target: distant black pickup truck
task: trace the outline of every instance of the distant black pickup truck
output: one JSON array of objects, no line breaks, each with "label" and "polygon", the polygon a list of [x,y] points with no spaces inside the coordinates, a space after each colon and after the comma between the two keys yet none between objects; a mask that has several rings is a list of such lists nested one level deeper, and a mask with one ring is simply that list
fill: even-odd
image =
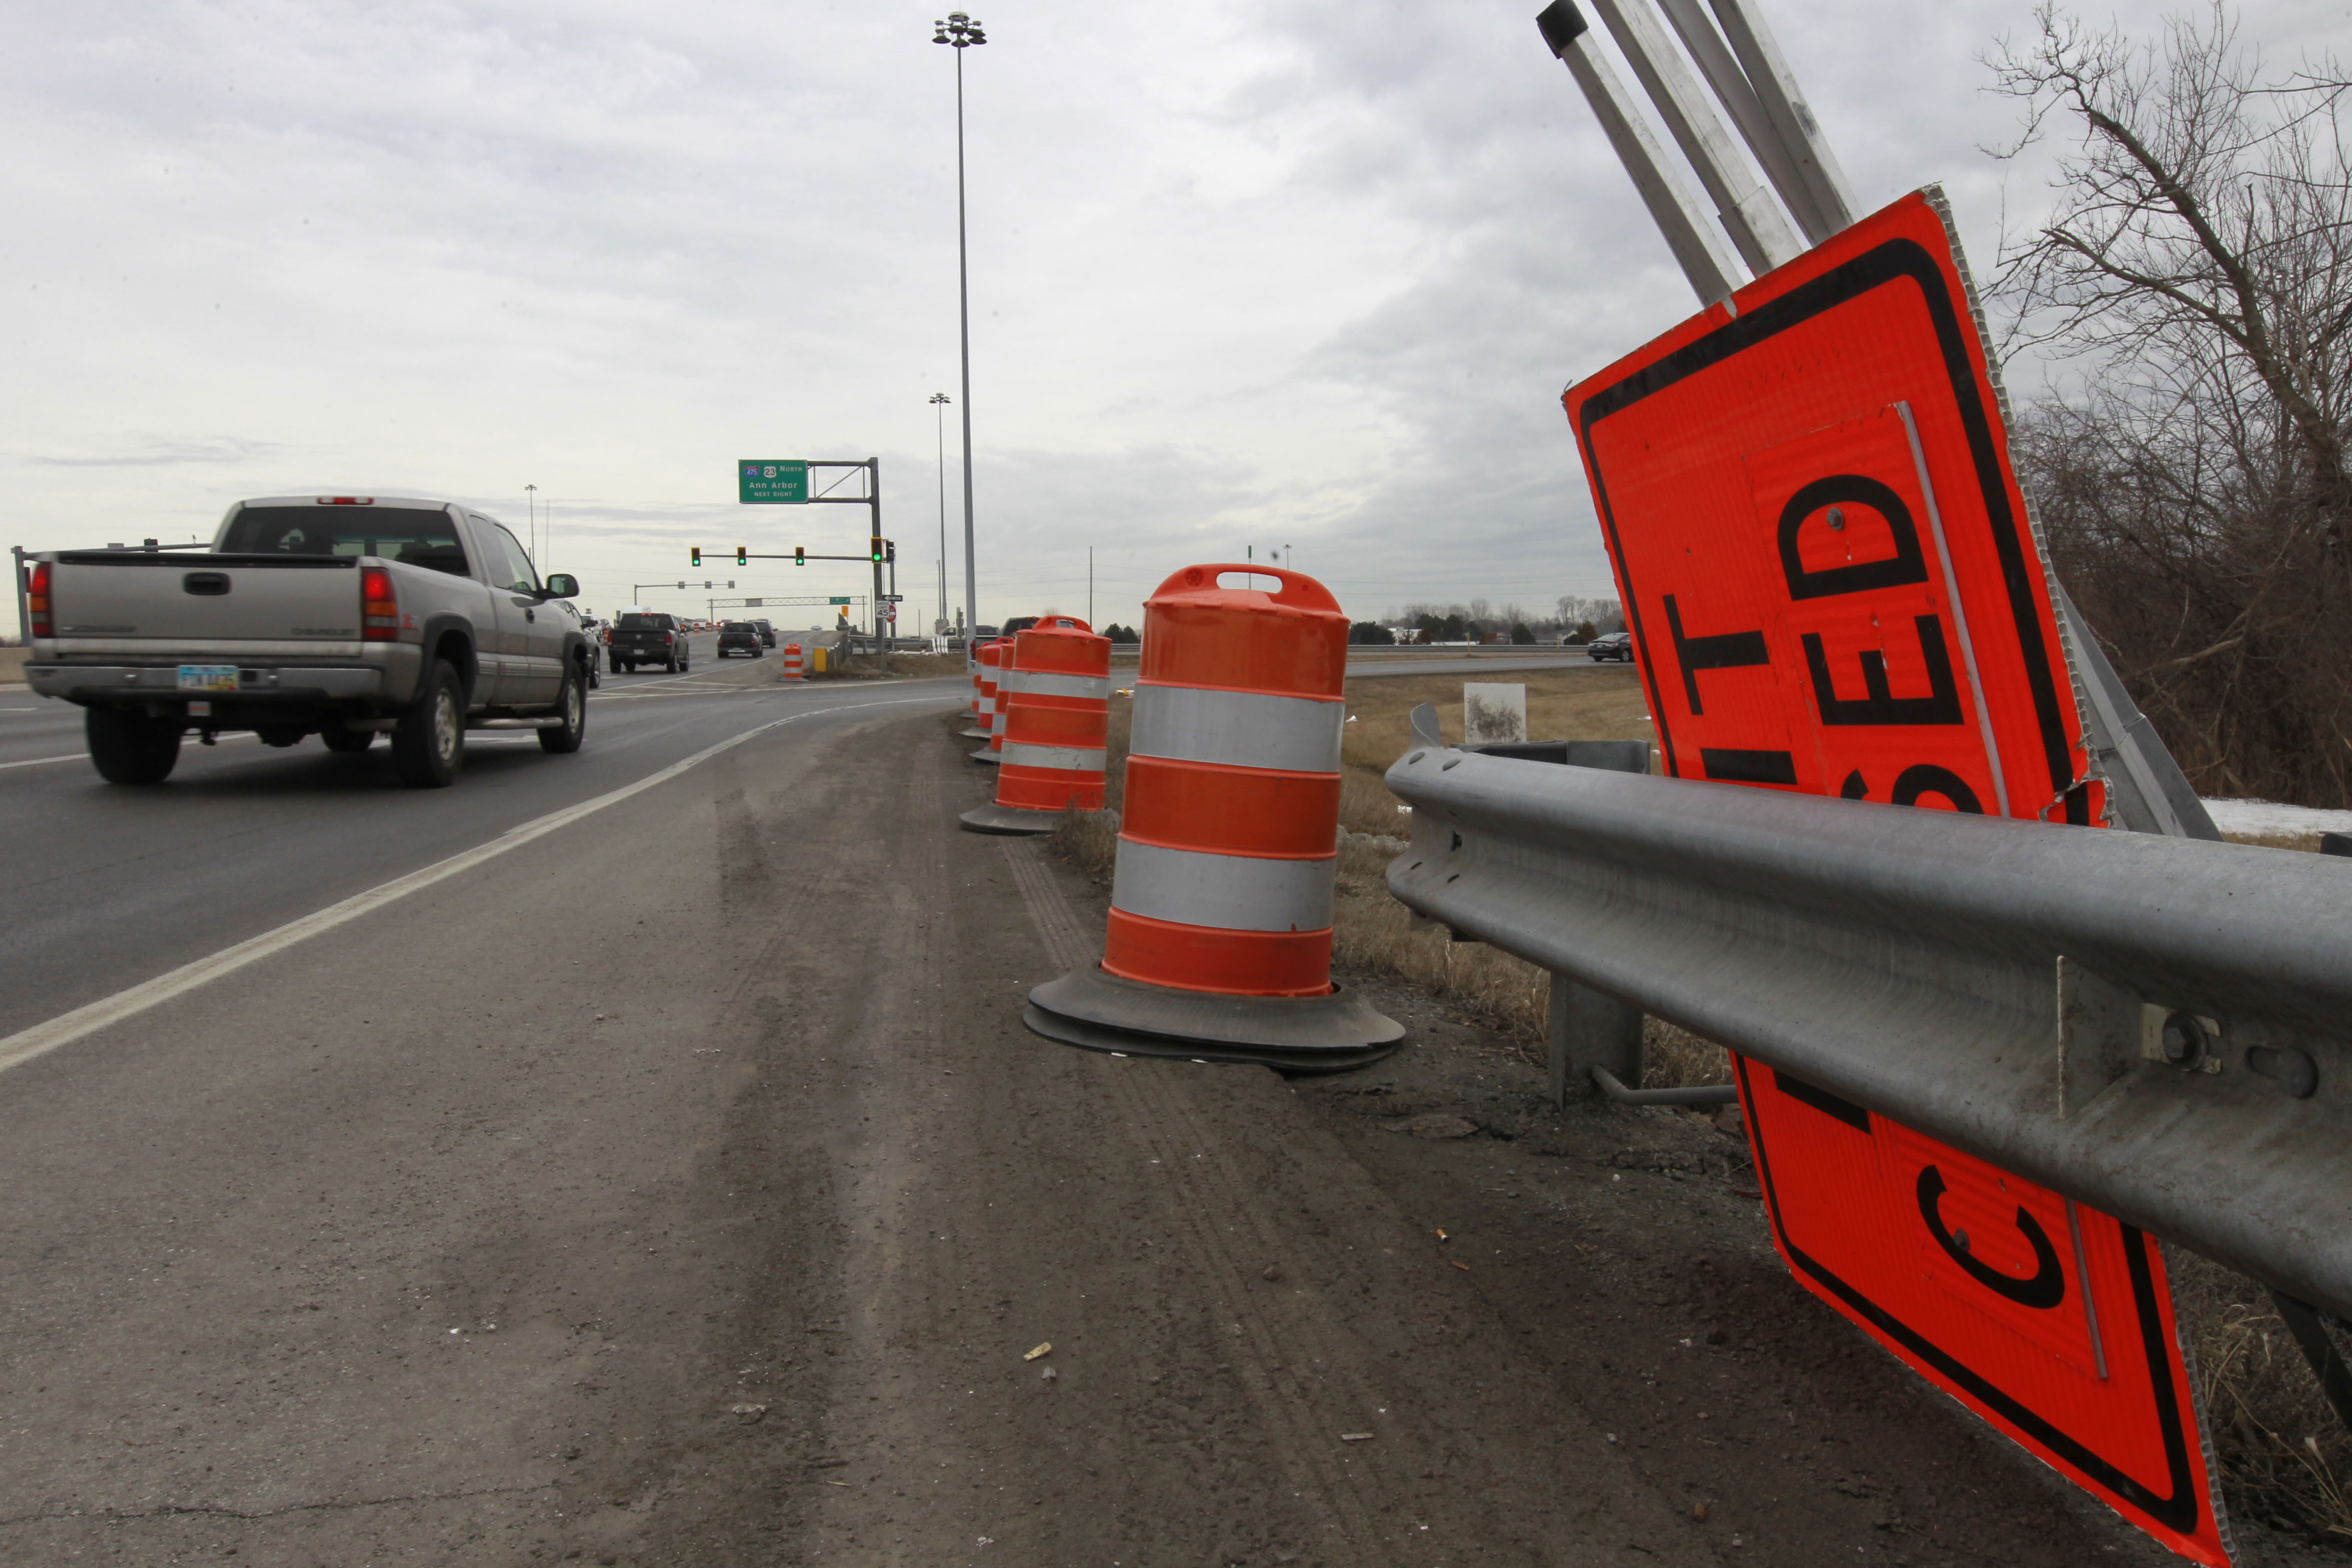
[{"label": "distant black pickup truck", "polygon": [[764,656],[765,650],[759,626],[751,621],[730,621],[722,624],[719,630],[717,651],[718,657],[723,658],[735,652],[747,653],[756,658]]},{"label": "distant black pickup truck", "polygon": [[663,665],[671,673],[690,669],[688,635],[676,616],[659,612],[633,612],[621,614],[614,624],[607,657],[615,671],[633,672],[638,666]]}]

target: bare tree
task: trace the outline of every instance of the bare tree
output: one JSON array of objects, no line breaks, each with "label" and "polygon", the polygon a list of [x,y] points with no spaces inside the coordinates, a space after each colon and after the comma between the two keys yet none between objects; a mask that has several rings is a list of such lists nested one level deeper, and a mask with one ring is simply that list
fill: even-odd
[{"label": "bare tree", "polygon": [[2325,805],[2352,804],[2352,680],[2344,665],[2352,616],[2352,476],[2347,473],[2347,420],[2352,416],[2352,174],[2338,114],[2348,84],[2330,60],[2273,77],[2237,38],[2231,13],[2215,2],[2197,19],[2174,18],[2145,47],[2044,3],[2029,43],[2004,42],[1989,59],[1999,87],[2024,105],[2026,145],[2063,132],[2051,213],[2004,247],[1995,297],[2014,314],[2009,351],[2032,345],[2084,361],[2083,392],[2032,409],[2019,423],[2016,449],[2063,579],[2195,783],[2210,793],[2263,793]]}]

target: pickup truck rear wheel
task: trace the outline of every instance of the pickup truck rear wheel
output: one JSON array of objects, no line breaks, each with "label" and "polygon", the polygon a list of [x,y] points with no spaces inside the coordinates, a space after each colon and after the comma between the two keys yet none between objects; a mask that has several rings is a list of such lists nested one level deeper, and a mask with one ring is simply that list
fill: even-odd
[{"label": "pickup truck rear wheel", "polygon": [[454,781],[463,763],[465,694],[458,674],[446,661],[436,659],[426,668],[416,700],[401,716],[392,742],[393,755],[403,782],[413,787],[445,787]]},{"label": "pickup truck rear wheel", "polygon": [[580,749],[584,734],[585,709],[585,678],[576,669],[566,675],[556,712],[563,721],[561,727],[539,729],[537,735],[543,751],[551,754],[572,754]]},{"label": "pickup truck rear wheel", "polygon": [[674,674],[679,671],[680,664],[677,658],[674,656],[667,658],[666,662],[666,672]]},{"label": "pickup truck rear wheel", "polygon": [[174,720],[152,718],[135,710],[93,708],[86,710],[86,741],[96,770],[110,784],[142,785],[162,784],[173,771],[179,752],[182,726]]}]

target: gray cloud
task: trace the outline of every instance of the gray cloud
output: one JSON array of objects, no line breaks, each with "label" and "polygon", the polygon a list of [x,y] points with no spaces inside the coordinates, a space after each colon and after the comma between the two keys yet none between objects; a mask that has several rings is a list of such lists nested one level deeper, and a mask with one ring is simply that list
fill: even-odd
[{"label": "gray cloud", "polygon": [[[865,526],[855,508],[788,518],[733,505],[730,466],[739,456],[881,457],[903,591],[927,603],[938,546],[931,393],[957,394],[951,58],[929,41],[931,10],[716,1],[695,7],[488,0],[390,8],[339,0],[123,4],[20,9],[1,62],[0,337],[15,543],[89,543],[123,514],[201,531],[237,495],[330,489],[449,495],[520,520],[526,482],[554,503],[554,564],[581,574],[599,603],[684,566],[686,548],[856,542]],[[1609,583],[1558,392],[1686,316],[1692,302],[1566,77],[1536,39],[1532,4],[1370,8],[1321,0],[1179,8],[1036,0],[985,17],[993,41],[969,58],[975,439],[983,619],[1084,596],[1086,547],[1096,548],[1097,614],[1131,622],[1142,594],[1184,562],[1286,543],[1360,614],[1423,596],[1547,601]],[[1821,0],[1770,14],[1867,203],[1944,178],[1984,272],[2002,205],[2030,215],[2039,173],[1980,155],[2010,125],[1970,56],[2002,28],[2028,25],[2025,0],[1931,8]],[[2248,9],[2250,38],[2323,47],[2345,27],[2336,12],[2274,0]]]}]

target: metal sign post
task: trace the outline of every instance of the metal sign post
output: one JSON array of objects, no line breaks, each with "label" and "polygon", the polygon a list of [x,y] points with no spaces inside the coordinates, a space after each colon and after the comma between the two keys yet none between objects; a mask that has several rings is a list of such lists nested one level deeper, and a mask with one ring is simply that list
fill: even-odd
[{"label": "metal sign post", "polygon": [[[869,507],[871,537],[882,534],[878,458],[859,460],[740,459],[735,464],[739,486],[739,504],[858,504]],[[810,485],[812,470],[836,469],[845,471],[824,489],[812,494]],[[863,494],[835,495],[831,492],[857,470],[866,476]],[[875,563],[873,595],[877,604],[883,589],[881,564]],[[861,557],[811,555],[804,559],[867,559]],[[777,557],[761,555],[751,558],[770,559]]]}]

